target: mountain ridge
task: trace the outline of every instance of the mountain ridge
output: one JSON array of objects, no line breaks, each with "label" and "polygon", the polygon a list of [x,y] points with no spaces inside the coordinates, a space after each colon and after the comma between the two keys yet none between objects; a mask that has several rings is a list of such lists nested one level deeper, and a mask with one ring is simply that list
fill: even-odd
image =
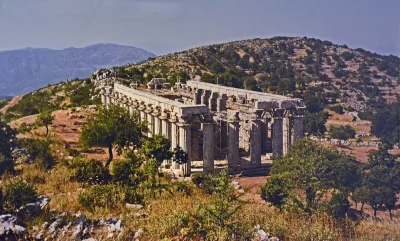
[{"label": "mountain ridge", "polygon": [[156,56],[155,54],[139,48],[121,45],[104,43],[101,43],[79,48],[72,47],[59,50],[44,48],[32,48],[30,47],[22,49],[0,51],[0,72],[2,73],[0,77],[0,95],[12,96],[26,93],[45,86],[45,85],[76,78],[87,78],[95,71],[101,68],[124,65],[130,63],[142,61]]}]

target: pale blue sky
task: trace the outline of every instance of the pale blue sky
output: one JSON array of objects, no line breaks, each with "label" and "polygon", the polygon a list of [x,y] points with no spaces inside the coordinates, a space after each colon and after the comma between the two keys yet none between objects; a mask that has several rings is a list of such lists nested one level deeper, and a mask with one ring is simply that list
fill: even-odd
[{"label": "pale blue sky", "polygon": [[182,50],[201,45],[253,38],[261,38],[277,36],[303,36],[314,37],[355,48],[359,47],[383,54],[393,54],[399,56],[400,34],[399,0],[0,0],[0,50],[5,50],[29,47],[41,47],[59,49],[69,47],[80,47],[97,43],[114,43],[144,48],[159,55]]}]

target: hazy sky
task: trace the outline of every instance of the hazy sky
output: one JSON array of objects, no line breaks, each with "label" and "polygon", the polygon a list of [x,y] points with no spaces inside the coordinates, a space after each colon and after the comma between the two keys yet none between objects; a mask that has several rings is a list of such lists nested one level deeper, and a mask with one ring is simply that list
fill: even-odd
[{"label": "hazy sky", "polygon": [[263,38],[277,36],[303,36],[314,37],[355,48],[360,47],[378,53],[399,55],[400,43],[400,33],[399,0],[136,0],[0,0],[0,50],[5,50],[29,47],[41,47],[59,49],[69,47],[80,47],[97,43],[114,43],[144,48],[159,55],[182,50],[201,45],[253,38]]}]

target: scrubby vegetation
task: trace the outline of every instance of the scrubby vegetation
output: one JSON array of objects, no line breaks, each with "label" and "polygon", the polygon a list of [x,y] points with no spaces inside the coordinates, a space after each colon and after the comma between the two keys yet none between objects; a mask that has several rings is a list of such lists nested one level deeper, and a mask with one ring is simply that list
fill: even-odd
[{"label": "scrubby vegetation", "polygon": [[38,114],[42,112],[51,112],[60,109],[77,106],[83,106],[95,104],[99,104],[100,100],[94,85],[90,79],[82,80],[77,79],[70,82],[62,83],[46,87],[25,95],[22,98],[19,102],[8,110],[5,116],[6,121],[30,115]]},{"label": "scrubby vegetation", "polygon": [[[257,39],[202,47],[134,65],[117,68],[117,75],[126,85],[136,81],[142,84],[154,77],[166,77],[171,84],[180,79],[184,81],[200,74],[203,81],[230,86],[303,98],[306,106],[304,131],[310,136],[323,136],[328,131],[331,138],[342,140],[354,139],[355,131],[351,126],[332,126],[327,130],[328,109],[340,115],[346,112],[359,112],[359,118],[373,120],[372,132],[386,143],[369,153],[368,163],[360,163],[353,157],[306,139],[298,140],[286,156],[274,160],[270,175],[258,191],[238,185],[224,172],[217,174],[193,174],[190,179],[177,179],[160,169],[170,166],[170,160],[185,164],[189,156],[181,149],[171,150],[170,142],[160,135],[145,138],[147,124],[139,121],[138,117],[119,107],[100,108],[83,123],[79,145],[72,147],[51,133],[55,110],[99,104],[99,97],[90,79],[78,80],[47,87],[25,96],[3,116],[8,120],[38,113],[36,123],[19,125],[20,139],[15,138],[17,133],[4,122],[0,122],[0,213],[14,213],[22,206],[36,200],[39,195],[50,195],[52,213],[66,213],[71,222],[75,222],[74,215],[78,213],[93,221],[115,216],[125,222],[121,240],[130,240],[132,231],[143,229],[142,240],[251,240],[260,229],[281,240],[399,240],[397,203],[400,192],[400,166],[390,149],[398,142],[398,101],[386,105],[384,98],[389,98],[386,89],[394,87],[399,70],[397,57],[376,55],[361,49],[353,50],[324,41],[314,39],[277,37],[265,40]],[[106,147],[109,152],[109,160],[91,159],[84,155],[90,148]],[[23,221],[28,225],[40,227],[49,217],[49,211],[34,219]],[[32,130],[43,125],[48,133],[40,135]]]}]

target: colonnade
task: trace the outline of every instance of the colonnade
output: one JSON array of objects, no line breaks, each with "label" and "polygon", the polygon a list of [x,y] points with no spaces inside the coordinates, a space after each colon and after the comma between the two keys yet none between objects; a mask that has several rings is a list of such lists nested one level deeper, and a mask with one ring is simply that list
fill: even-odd
[{"label": "colonnade", "polygon": [[214,168],[213,136],[214,126],[212,114],[208,111],[208,107],[203,105],[193,106],[187,105],[148,93],[143,93],[137,90],[129,88],[119,84],[115,84],[114,88],[106,87],[100,90],[101,100],[104,105],[115,104],[128,110],[130,114],[136,113],[141,121],[146,121],[148,124],[148,131],[144,134],[151,138],[154,135],[162,135],[170,140],[172,150],[179,147],[188,154],[188,161],[181,165],[174,162],[170,164],[173,169],[182,169],[184,175],[190,175],[191,171],[191,163],[196,155],[192,151],[193,139],[195,138],[192,134],[194,121],[201,121],[203,138],[203,147],[204,169],[207,172],[212,172]]}]

